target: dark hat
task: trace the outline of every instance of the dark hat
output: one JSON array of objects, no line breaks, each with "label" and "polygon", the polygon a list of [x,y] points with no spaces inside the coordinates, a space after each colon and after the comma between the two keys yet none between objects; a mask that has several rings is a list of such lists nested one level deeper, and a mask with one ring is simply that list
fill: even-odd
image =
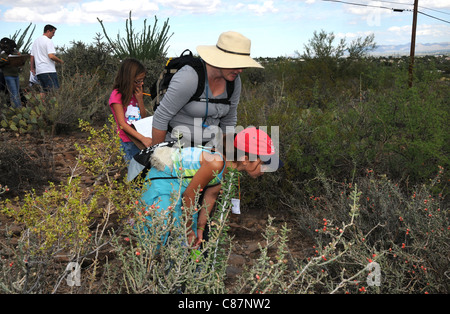
[{"label": "dark hat", "polygon": [[9,38],[5,37],[0,40],[0,45],[1,47],[5,47],[9,44],[10,40]]},{"label": "dark hat", "polygon": [[14,48],[18,47],[17,46],[14,40],[13,40],[9,38],[5,37],[0,40],[0,45],[1,49],[11,52]]}]

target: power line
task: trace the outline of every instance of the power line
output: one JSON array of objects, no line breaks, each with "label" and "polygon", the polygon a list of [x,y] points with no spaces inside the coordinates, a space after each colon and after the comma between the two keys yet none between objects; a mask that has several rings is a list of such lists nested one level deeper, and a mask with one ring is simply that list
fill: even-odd
[{"label": "power line", "polygon": [[405,5],[409,6],[413,6],[413,4],[405,3],[395,2],[391,1],[375,0],[373,1],[375,2],[388,3],[392,4]]},{"label": "power line", "polygon": [[[436,17],[419,11],[418,0],[414,0],[414,10],[406,9],[402,9],[390,8],[383,6],[378,6],[351,2],[339,0],[323,0],[321,1],[337,2],[345,4],[360,6],[367,7],[372,7],[391,10],[395,12],[413,11],[413,20],[411,40],[410,60],[409,71],[409,87],[412,87],[413,81],[413,72],[415,53],[416,27],[417,29],[417,17],[418,13],[422,14],[429,17],[446,23],[450,23],[450,22]],[[378,0],[381,2],[391,3],[390,1],[386,0]],[[398,5],[399,3],[395,3]]]},{"label": "power line", "polygon": [[[414,6],[414,4],[404,3],[390,1],[380,0],[373,0],[374,2],[387,3],[400,5],[413,6]],[[418,7],[424,9],[429,10],[443,14],[450,15],[450,13],[449,12],[445,12],[440,10],[437,10],[432,8],[421,6]]]},{"label": "power line", "polygon": [[[404,3],[396,2],[392,1],[380,0],[373,0],[374,2],[387,3],[401,5],[410,6],[414,6],[414,4]],[[449,12],[445,12],[440,10],[437,10],[432,8],[421,6],[418,7],[424,9],[429,10],[443,14],[450,15],[450,13]]]},{"label": "power line", "polygon": [[433,11],[443,14],[450,15],[450,13],[434,9],[421,6],[419,6],[419,8],[423,8],[424,9]]},{"label": "power line", "polygon": [[[410,6],[414,6],[414,4],[410,3],[404,3],[392,1],[382,0],[373,0],[372,2],[388,3],[391,4],[401,5]],[[427,7],[421,6],[418,7],[424,9],[429,10],[443,14],[450,15],[450,13],[435,9]],[[360,4],[363,5],[365,4]]]},{"label": "power line", "polygon": [[443,22],[448,23],[450,24],[450,21],[448,21],[438,18],[422,12],[420,11],[417,12],[419,13],[429,17]]},{"label": "power line", "polygon": [[411,11],[413,10],[405,9],[396,9],[383,6],[378,6],[366,4],[356,3],[344,1],[338,0],[323,0],[321,1],[330,2],[335,2],[352,5],[367,7],[380,8],[385,9],[392,10],[396,12]]},{"label": "power line", "polygon": [[[413,12],[413,10],[409,9],[390,8],[385,6],[380,6],[365,4],[351,2],[339,0],[323,0],[321,1],[330,2],[334,2],[352,5],[358,6],[369,7],[385,9],[391,10],[394,12],[402,12],[406,11],[409,12]],[[419,11],[416,11],[419,13],[434,19],[450,24],[450,21],[445,20]],[[387,1],[379,1],[378,2],[394,3],[396,4],[407,5],[409,4],[398,3]],[[444,13],[446,12],[442,12],[440,13]],[[429,8],[424,8],[427,9]]]}]

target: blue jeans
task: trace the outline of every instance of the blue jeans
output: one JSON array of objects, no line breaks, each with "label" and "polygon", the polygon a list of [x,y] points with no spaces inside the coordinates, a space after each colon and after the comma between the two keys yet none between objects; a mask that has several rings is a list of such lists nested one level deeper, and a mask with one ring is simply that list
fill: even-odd
[{"label": "blue jeans", "polygon": [[45,73],[37,75],[37,77],[42,87],[44,92],[48,92],[52,89],[59,89],[60,85],[59,84],[58,77],[56,72],[52,73]]},{"label": "blue jeans", "polygon": [[137,154],[141,151],[140,150],[133,142],[123,142],[121,139],[121,147],[124,154],[124,158],[127,163]]},{"label": "blue jeans", "polygon": [[14,108],[19,108],[22,106],[20,94],[20,81],[18,76],[5,76],[5,80],[8,90],[10,94],[11,103],[12,103]]}]

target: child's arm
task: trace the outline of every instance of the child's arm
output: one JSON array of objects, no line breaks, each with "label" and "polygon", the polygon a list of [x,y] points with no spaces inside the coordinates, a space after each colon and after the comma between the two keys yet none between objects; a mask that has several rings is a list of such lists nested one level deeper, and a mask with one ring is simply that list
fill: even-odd
[{"label": "child's arm", "polygon": [[195,246],[200,245],[203,239],[203,234],[209,217],[214,206],[218,196],[221,189],[221,184],[216,185],[206,189],[203,199],[204,208],[202,208],[199,214],[197,222],[197,240]]},{"label": "child's arm", "polygon": [[152,139],[144,136],[138,132],[128,124],[125,120],[125,115],[124,110],[122,104],[114,103],[113,102],[112,106],[116,114],[117,122],[119,125],[119,127],[127,133],[139,140],[146,147],[150,147],[152,144]]},{"label": "child's arm", "polygon": [[[210,181],[213,180],[216,173],[221,171],[223,167],[223,162],[220,156],[216,155],[209,155],[214,157],[212,158],[203,158],[200,169],[197,172],[183,194],[183,204],[185,208],[192,208],[196,205],[195,203],[196,193],[199,193],[201,189],[205,188]],[[192,222],[191,217],[188,217],[187,227],[188,229],[187,235],[189,244],[193,245],[199,241],[194,241],[197,237],[191,228]],[[211,199],[212,193],[207,196],[207,198],[211,204],[212,197]],[[203,226],[206,225],[206,220],[205,223]],[[201,237],[203,234],[201,231]],[[208,211],[210,208],[208,206]]]}]

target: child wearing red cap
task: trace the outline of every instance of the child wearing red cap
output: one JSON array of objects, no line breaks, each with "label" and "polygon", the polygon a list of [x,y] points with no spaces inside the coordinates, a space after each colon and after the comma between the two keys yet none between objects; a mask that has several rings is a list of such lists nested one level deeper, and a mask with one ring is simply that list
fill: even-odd
[{"label": "child wearing red cap", "polygon": [[[221,188],[221,182],[230,167],[239,171],[244,171],[254,178],[261,176],[264,172],[266,160],[276,153],[271,139],[268,134],[259,129],[252,127],[243,130],[231,138],[227,136],[224,141],[224,145],[216,151],[197,147],[191,147],[179,149],[165,147],[156,149],[152,158],[158,159],[165,159],[161,155],[164,150],[169,151],[169,157],[163,162],[152,160],[153,165],[146,177],[146,183],[144,187],[144,192],[141,199],[149,211],[154,210],[163,215],[171,214],[176,223],[180,223],[180,219],[182,215],[182,207],[191,208],[195,205],[196,194],[206,189],[203,196],[203,210],[188,218],[188,241],[193,247],[197,247],[203,241],[203,232],[207,222],[207,218],[211,212]],[[173,193],[181,193],[175,205],[173,200],[177,199]],[[163,241],[167,241],[168,233]],[[155,204],[159,206],[151,206]]]}]

